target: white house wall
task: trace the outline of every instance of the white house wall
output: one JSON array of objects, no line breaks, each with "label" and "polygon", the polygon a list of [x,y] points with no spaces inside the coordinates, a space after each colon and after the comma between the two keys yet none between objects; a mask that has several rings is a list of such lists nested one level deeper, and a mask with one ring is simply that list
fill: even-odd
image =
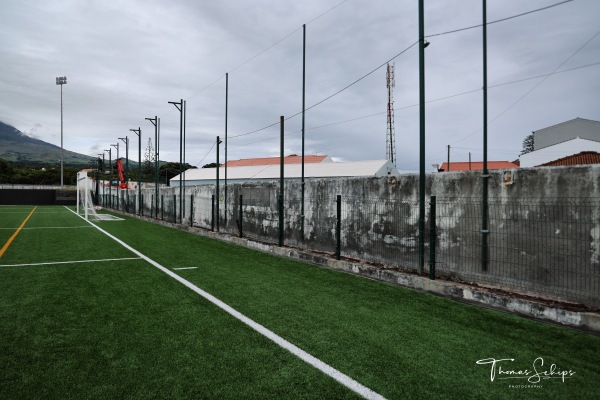
[{"label": "white house wall", "polygon": [[543,148],[520,156],[520,167],[524,168],[537,166],[585,151],[591,151],[600,152],[600,142],[578,138]]}]

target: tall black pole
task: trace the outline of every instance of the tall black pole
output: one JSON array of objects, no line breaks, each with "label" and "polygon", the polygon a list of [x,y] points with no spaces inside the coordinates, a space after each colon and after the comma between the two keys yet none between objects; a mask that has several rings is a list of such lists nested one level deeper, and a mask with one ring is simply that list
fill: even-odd
[{"label": "tall black pole", "polygon": [[141,143],[142,139],[141,134],[141,129],[139,126],[138,129],[130,129],[130,131],[133,131],[138,137],[138,191],[138,214],[140,213],[141,205]]},{"label": "tall black pole", "polygon": [[483,158],[482,191],[482,231],[482,270],[486,272],[488,261],[488,239],[489,235],[488,216],[488,183],[489,175],[487,161],[487,136],[488,132],[487,109],[487,21],[486,0],[483,0],[483,72]]},{"label": "tall black pole", "polygon": [[306,26],[307,25],[303,24],[303,57],[302,80],[302,132],[301,155],[302,158],[301,163],[301,239],[304,240],[305,206],[305,82],[306,60]]},{"label": "tall black pole", "polygon": [[280,116],[280,184],[279,207],[279,246],[283,246],[284,219],[283,213],[284,193],[284,116]]},{"label": "tall black pole", "polygon": [[128,148],[129,144],[128,142],[128,138],[126,135],[126,183],[127,181],[126,192],[127,205],[126,209],[128,213],[129,211],[129,194],[128,196],[129,188],[129,161]]},{"label": "tall black pole", "polygon": [[141,214],[142,205],[141,188],[141,166],[142,162],[141,157],[141,150],[142,134],[141,127],[138,127],[138,139],[139,137],[138,144],[138,214]]},{"label": "tall black pole", "polygon": [[182,222],[183,192],[183,159],[183,116],[184,112],[183,103],[183,99],[179,102],[168,102],[169,104],[173,104],[180,112],[180,160],[179,164],[180,164],[179,178],[180,197],[179,195],[180,203],[180,223]]},{"label": "tall black pole", "polygon": [[224,166],[224,197],[225,219],[225,224],[227,224],[227,207],[228,209],[227,198],[228,190],[227,186],[228,182],[227,181],[228,177],[227,173],[228,173],[227,169],[228,151],[228,73],[226,73],[226,87],[225,110],[225,138],[224,159],[225,157]]},{"label": "tall black pole", "polygon": [[109,207],[113,208],[112,207],[112,155],[111,148],[107,149],[109,150],[104,150],[109,152],[109,164],[110,168],[109,173],[109,202],[108,200]]},{"label": "tall black pole", "polygon": [[215,189],[216,191],[216,214],[215,218],[216,220],[217,232],[221,231],[220,230],[220,223],[219,204],[220,200],[219,189],[220,184],[219,180],[220,166],[219,154],[220,146],[221,141],[219,136],[217,136],[216,143],[216,185]]},{"label": "tall black pole", "polygon": [[[182,100],[182,104],[183,112],[182,110],[183,126],[183,164],[185,167],[186,161],[186,101]],[[185,215],[185,193],[186,175],[184,170],[183,177],[182,193],[180,193],[181,210],[180,217],[180,223],[182,223],[183,216]]]},{"label": "tall black pole", "polygon": [[159,162],[159,147],[160,125],[160,119],[156,116],[157,123],[157,127],[155,135],[155,215],[158,216],[158,209],[159,187],[159,171],[160,167]]},{"label": "tall black pole", "polygon": [[418,223],[419,237],[419,259],[420,273],[422,274],[424,270],[424,241],[425,237],[424,233],[425,227],[425,78],[424,55],[425,44],[424,35],[424,0],[419,0],[418,10],[419,28],[419,95],[420,117],[420,152],[419,175],[419,219]]},{"label": "tall black pole", "polygon": [[128,157],[129,159],[128,152],[128,138],[127,136],[124,138],[118,138],[121,140],[126,144],[126,170],[125,174],[126,190],[126,211],[129,212],[129,198],[128,194],[129,184],[128,179],[129,181],[129,162]]},{"label": "tall black pole", "polygon": [[450,172],[450,150],[451,146],[449,145],[447,145],[447,172]]}]

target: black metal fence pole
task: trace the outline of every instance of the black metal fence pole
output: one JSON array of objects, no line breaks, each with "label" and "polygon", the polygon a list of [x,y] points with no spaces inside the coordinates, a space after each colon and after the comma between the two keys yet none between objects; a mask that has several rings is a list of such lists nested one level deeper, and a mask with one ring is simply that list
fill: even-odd
[{"label": "black metal fence pole", "polygon": [[283,247],[284,237],[284,216],[283,212],[284,208],[283,201],[284,203],[284,116],[280,116],[280,178],[279,211],[279,241],[278,245]]},{"label": "black metal fence pole", "polygon": [[239,236],[240,238],[243,237],[243,195],[240,194],[239,197]]},{"label": "black metal fence pole", "polygon": [[215,197],[214,193],[211,197],[211,231],[214,231],[215,225]]},{"label": "black metal fence pole", "polygon": [[436,196],[431,196],[430,201],[430,227],[429,250],[429,278],[435,281],[435,270],[436,262],[435,258],[436,236]]},{"label": "black metal fence pole", "polygon": [[341,195],[337,195],[336,201],[337,205],[336,218],[336,233],[335,231],[336,239],[336,259],[339,260],[341,259]]},{"label": "black metal fence pole", "polygon": [[164,220],[164,195],[161,195],[161,220]]},{"label": "black metal fence pole", "polygon": [[176,223],[177,221],[177,205],[176,201],[177,199],[177,195],[173,195],[173,222]]}]

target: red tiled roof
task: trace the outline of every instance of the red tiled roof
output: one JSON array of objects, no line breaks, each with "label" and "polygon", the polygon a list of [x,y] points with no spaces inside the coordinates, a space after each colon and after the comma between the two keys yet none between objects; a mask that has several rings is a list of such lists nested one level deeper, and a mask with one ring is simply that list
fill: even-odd
[{"label": "red tiled roof", "polygon": [[[450,162],[450,172],[457,171],[479,170],[483,170],[483,162],[478,161],[476,162]],[[488,161],[487,166],[488,170],[504,169],[508,169],[519,168],[517,164],[507,161]],[[447,163],[445,162],[439,167],[439,171],[447,171]]]},{"label": "red tiled roof", "polygon": [[[279,157],[267,157],[265,158],[255,158],[234,160],[230,160],[225,164],[229,167],[247,166],[266,165],[277,165],[281,162]],[[309,156],[305,155],[304,160],[305,164],[308,163],[319,163],[323,161],[328,155],[315,155]],[[284,164],[301,164],[302,160],[302,157],[294,154],[284,157]]]},{"label": "red tiled roof", "polygon": [[600,164],[600,153],[597,152],[587,151],[565,157],[546,163],[537,166],[568,166],[577,165],[596,164]]}]

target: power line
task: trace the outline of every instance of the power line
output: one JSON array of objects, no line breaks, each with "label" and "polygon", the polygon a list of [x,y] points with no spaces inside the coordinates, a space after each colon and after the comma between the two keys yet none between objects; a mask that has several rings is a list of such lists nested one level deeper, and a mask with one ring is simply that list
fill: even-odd
[{"label": "power line", "polygon": [[343,0],[341,2],[329,9],[318,16],[307,22],[306,24],[309,24],[315,21],[323,16],[327,14],[335,9],[350,0]]},{"label": "power line", "polygon": [[[519,14],[497,20],[491,21],[486,24],[489,25],[505,21],[526,15],[534,13],[541,11],[561,5],[572,1],[574,0],[566,0],[561,2],[551,5],[533,10]],[[435,34],[427,35],[425,36],[426,38],[438,36],[455,33],[481,27],[483,26],[483,24],[475,25]]]},{"label": "power line", "polygon": [[215,140],[214,142],[213,140],[213,144],[209,150],[201,160],[196,164],[195,165],[196,167],[200,165],[211,152],[216,144]]},{"label": "power line", "polygon": [[[510,105],[503,111],[491,120],[489,121],[488,125],[492,123],[498,119],[513,107],[521,101],[543,83],[551,76],[555,74],[557,70],[565,64],[581,50],[589,43],[600,34],[600,29],[589,39],[584,43],[568,57],[561,63],[549,74],[548,74],[539,82],[529,90]],[[453,143],[457,143],[470,137],[479,132],[483,128],[478,128],[477,130]]]},{"label": "power line", "polygon": [[[572,71],[598,65],[600,64],[600,62],[597,62],[588,64],[563,70],[521,79],[501,83],[494,85],[488,86],[488,88],[494,88],[530,80],[537,79],[543,77]],[[355,121],[382,115],[386,114],[386,111],[357,117],[349,119],[312,127],[306,128],[306,130],[313,130]],[[471,90],[426,101],[426,104],[432,103],[474,93],[482,91],[480,89]],[[393,109],[397,111],[416,107],[420,104],[413,104],[395,108]]]},{"label": "power line", "polygon": [[[305,109],[307,111],[319,105],[341,93],[364,79],[372,74],[398,57],[403,54],[418,43],[418,40],[388,60],[357,79],[343,88],[330,95]],[[275,122],[267,126],[252,131],[237,135],[231,136],[228,138],[235,138],[248,135],[259,132],[279,124],[279,122]],[[286,121],[295,117],[302,114],[302,111],[285,118]]]}]

